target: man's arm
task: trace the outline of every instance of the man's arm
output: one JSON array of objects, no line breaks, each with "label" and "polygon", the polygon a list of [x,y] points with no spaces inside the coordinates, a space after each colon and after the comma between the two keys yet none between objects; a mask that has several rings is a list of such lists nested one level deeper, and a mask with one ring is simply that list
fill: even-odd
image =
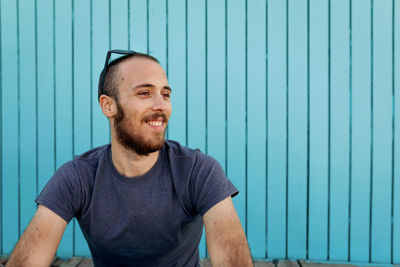
[{"label": "man's arm", "polygon": [[245,234],[233,204],[230,196],[217,204],[207,211],[203,217],[205,227],[207,244],[211,262],[214,267],[219,266],[241,266],[239,267],[253,266],[251,257]]},{"label": "man's arm", "polygon": [[45,206],[39,205],[39,206],[34,216],[16,245],[6,266],[8,267],[21,266],[49,266],[53,259],[59,245],[62,236],[67,225],[67,222]]}]

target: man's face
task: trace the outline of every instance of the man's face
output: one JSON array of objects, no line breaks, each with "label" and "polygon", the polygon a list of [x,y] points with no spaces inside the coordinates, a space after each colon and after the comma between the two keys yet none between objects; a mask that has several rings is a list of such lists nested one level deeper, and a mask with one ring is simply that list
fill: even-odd
[{"label": "man's face", "polygon": [[126,148],[135,152],[140,155],[145,155],[157,151],[163,146],[165,132],[171,112],[170,90],[165,72],[159,64],[146,58],[134,58],[124,61],[118,65],[118,81],[119,100],[116,101],[117,107],[117,113],[114,119],[114,124],[116,135],[118,142]]}]

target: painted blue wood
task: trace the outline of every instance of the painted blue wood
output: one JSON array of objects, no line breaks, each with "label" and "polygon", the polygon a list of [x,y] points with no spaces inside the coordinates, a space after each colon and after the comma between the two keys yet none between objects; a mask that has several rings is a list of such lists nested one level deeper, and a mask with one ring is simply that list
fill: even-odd
[{"label": "painted blue wood", "polygon": [[226,171],[226,87],[226,50],[225,46],[226,36],[225,19],[226,21],[225,4],[225,0],[211,1],[206,0],[207,6],[206,14],[207,18],[206,33],[206,55],[207,59],[206,82],[206,92],[207,96],[206,101],[207,122],[206,143],[206,152],[217,160],[221,164],[222,168]]},{"label": "painted blue wood", "polygon": [[392,36],[391,1],[379,1],[374,4],[372,13],[373,17],[372,56],[373,63],[372,76],[373,95],[372,112],[372,143],[373,154],[372,169],[372,198],[371,213],[372,217],[371,226],[371,261],[378,263],[389,262],[391,257],[390,253],[391,249],[391,186],[392,174],[391,172],[392,130],[392,47],[391,40]]},{"label": "painted blue wood", "polygon": [[305,258],[307,249],[306,246],[307,224],[307,150],[307,113],[308,103],[307,62],[308,58],[307,51],[307,1],[288,1],[288,67],[287,73],[288,77],[288,155],[288,183],[287,188],[288,192],[287,235],[287,257],[292,258]]},{"label": "painted blue wood", "polygon": [[111,43],[111,49],[128,49],[128,39],[129,35],[128,28],[128,1],[127,0],[123,1],[110,1],[110,10],[111,22],[110,20],[111,33],[110,37]]},{"label": "painted blue wood", "polygon": [[286,61],[286,3],[283,1],[268,1],[268,12],[267,16],[268,22],[268,101],[267,105],[268,107],[268,150],[267,155],[268,159],[267,182],[267,207],[268,211],[267,216],[267,244],[268,250],[266,255],[270,258],[286,258],[286,222],[287,224],[286,215],[286,180],[287,176],[286,169],[287,153],[286,140],[287,136],[286,129],[286,102],[287,98],[286,69],[287,68]]},{"label": "painted blue wood", "polygon": [[205,82],[206,64],[206,59],[205,50],[206,46],[205,41],[205,0],[196,2],[190,1],[188,2],[187,25],[188,34],[187,49],[188,47],[187,56],[187,72],[188,110],[187,114],[188,122],[188,146],[190,147],[199,148],[201,151],[206,152],[205,136],[206,136],[206,86]]},{"label": "painted blue wood", "polygon": [[19,53],[20,57],[19,78],[20,90],[19,108],[20,112],[19,117],[20,141],[19,139],[20,151],[20,207],[19,216],[21,221],[19,230],[21,234],[32,218],[36,210],[36,205],[34,201],[36,194],[36,165],[37,161],[36,154],[37,147],[36,140],[36,79],[34,69],[36,57],[35,56],[35,43],[31,41],[35,39],[35,5],[34,1],[24,1],[19,3]]},{"label": "painted blue wood", "polygon": [[207,1],[207,57],[207,111],[207,153],[216,159],[221,165],[224,170],[226,170],[226,120],[226,46],[225,48],[226,34],[225,21],[226,17],[224,0]]},{"label": "painted blue wood", "polygon": [[166,2],[164,1],[148,0],[148,16],[149,21],[148,28],[149,34],[148,38],[149,46],[149,54],[153,55],[157,58],[164,69],[166,69],[167,51],[166,45],[167,43],[166,31],[167,29],[167,22],[166,13],[167,9]]},{"label": "painted blue wood", "polygon": [[351,81],[352,107],[351,111],[352,121],[351,127],[352,133],[351,137],[352,143],[351,152],[352,156],[351,161],[351,212],[350,217],[351,221],[350,232],[350,261],[369,262],[369,256],[370,202],[371,156],[371,120],[370,116],[371,112],[371,85],[370,80],[371,66],[370,49],[371,49],[370,28],[364,26],[370,24],[370,5],[362,1],[352,1],[351,25],[352,46],[351,67],[352,74]]},{"label": "painted blue wood", "polygon": [[[206,46],[205,40],[206,28],[205,15],[206,9],[205,4],[205,0],[201,1],[188,1],[187,4],[187,51],[187,89],[188,93],[187,98],[187,103],[188,107],[187,116],[188,121],[187,126],[188,137],[187,141],[189,147],[198,148],[204,153],[206,153],[206,99],[206,56],[205,52]],[[199,245],[200,249],[200,257],[206,257],[206,242],[204,234]]]},{"label": "painted blue wood", "polygon": [[233,199],[236,209],[244,229],[247,227],[246,217],[247,211],[246,207],[247,197],[247,187],[246,162],[247,158],[246,149],[246,123],[247,109],[246,105],[247,93],[245,66],[246,62],[245,31],[245,23],[246,17],[245,10],[245,1],[235,1],[227,2],[226,11],[227,9],[227,48],[227,117],[226,121],[227,133],[227,160],[226,173],[228,177],[238,189],[240,194]]},{"label": "painted blue wood", "polygon": [[[89,103],[91,103],[91,84],[90,80],[91,76],[90,61],[90,51],[91,53],[90,40],[91,36],[90,31],[90,10],[91,6],[89,1],[78,1],[74,0],[73,11],[74,20],[73,21],[74,30],[73,37],[73,113],[74,123],[73,127],[74,131],[73,143],[74,147],[73,151],[76,156],[83,153],[91,148],[91,137],[92,133],[91,120],[91,111]],[[77,221],[75,221],[75,255],[91,255],[88,247]],[[117,17],[121,16],[116,11]]]},{"label": "painted blue wood", "polygon": [[[55,121],[56,125],[55,134],[56,145],[55,162],[57,169],[65,163],[73,158],[73,137],[72,98],[72,25],[71,21],[72,15],[72,7],[71,2],[65,1],[57,1],[54,6],[55,12],[54,30],[55,34],[54,46],[55,52],[55,104]],[[57,252],[57,255],[61,257],[68,257],[74,253],[73,248],[73,223],[70,223],[66,229]]]},{"label": "painted blue wood", "polygon": [[91,0],[92,18],[92,25],[91,29],[92,33],[92,43],[91,47],[92,57],[92,130],[92,146],[97,147],[108,143],[110,139],[110,133],[108,120],[101,111],[98,101],[98,83],[100,74],[103,68],[107,52],[110,48],[110,38],[109,11],[109,1],[105,0],[96,0],[95,3]]},{"label": "painted blue wood", "polygon": [[248,128],[247,142],[248,146],[247,173],[248,180],[247,211],[247,235],[250,248],[253,257],[264,258],[266,254],[266,141],[267,137],[266,132],[266,92],[267,88],[266,73],[266,5],[265,1],[247,1],[247,54],[247,83],[248,93],[247,104],[248,110],[247,114]]},{"label": "painted blue wood", "polygon": [[226,37],[225,19],[226,21],[225,6],[225,0],[218,0],[216,1],[207,1],[207,55],[207,84],[206,82],[207,90],[207,153],[215,158],[221,165],[226,172],[226,88],[226,49],[225,45]]},{"label": "painted blue wood", "polygon": [[350,107],[349,72],[350,64],[349,60],[350,56],[349,51],[349,1],[345,0],[339,1],[332,1],[330,5],[330,93],[330,169],[329,216],[330,220],[329,225],[329,260],[344,261],[348,260],[349,193],[350,139]]},{"label": "painted blue wood", "polygon": [[309,8],[309,69],[310,119],[309,132],[310,136],[309,175],[309,208],[308,258],[316,260],[327,259],[328,243],[328,138],[329,134],[328,129],[328,45],[328,1],[311,0]]},{"label": "painted blue wood", "polygon": [[54,69],[53,52],[53,3],[49,0],[37,2],[37,62],[38,88],[38,120],[37,124],[38,130],[38,182],[39,186],[38,191],[40,192],[54,172],[55,161],[54,156],[55,147],[54,146],[54,125],[55,121],[54,114],[54,86],[53,73]]},{"label": "painted blue wood", "polygon": [[393,60],[393,75],[394,109],[394,137],[393,144],[394,142],[393,175],[393,203],[392,201],[393,209],[393,229],[392,236],[393,240],[392,247],[392,263],[400,263],[400,166],[396,163],[400,162],[400,91],[400,25],[400,4],[394,1],[394,8],[393,12],[394,16],[393,21],[393,34],[394,42],[393,53],[394,51]]},{"label": "painted blue wood", "polygon": [[18,190],[19,174],[19,140],[18,136],[19,132],[18,121],[18,89],[18,55],[17,20],[17,6],[15,1],[3,1],[1,4],[2,36],[2,110],[2,150],[3,167],[2,174],[2,209],[3,215],[2,230],[3,253],[7,254],[11,252],[19,237],[18,217],[19,211],[19,194]]},{"label": "painted blue wood", "polygon": [[147,31],[148,27],[147,20],[148,20],[147,15],[147,4],[148,0],[130,0],[130,19],[131,23],[130,28],[131,30],[130,49],[141,52],[147,53],[148,47],[148,35]]},{"label": "painted blue wood", "polygon": [[187,145],[186,132],[187,123],[186,104],[187,93],[186,88],[186,33],[186,4],[185,0],[180,0],[178,1],[168,1],[168,41],[167,45],[168,53],[168,75],[169,83],[172,89],[171,99],[172,109],[172,114],[170,118],[168,129],[168,138],[179,141],[183,145]]}]

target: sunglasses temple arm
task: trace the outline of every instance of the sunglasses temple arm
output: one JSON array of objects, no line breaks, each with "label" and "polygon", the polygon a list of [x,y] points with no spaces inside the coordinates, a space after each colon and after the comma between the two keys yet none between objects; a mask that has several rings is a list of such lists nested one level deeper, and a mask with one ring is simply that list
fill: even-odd
[{"label": "sunglasses temple arm", "polygon": [[100,95],[104,94],[103,93],[103,89],[105,80],[106,73],[108,68],[108,64],[111,54],[110,50],[107,54],[107,55],[104,67],[102,73],[101,82],[100,87],[101,85],[101,90]]}]

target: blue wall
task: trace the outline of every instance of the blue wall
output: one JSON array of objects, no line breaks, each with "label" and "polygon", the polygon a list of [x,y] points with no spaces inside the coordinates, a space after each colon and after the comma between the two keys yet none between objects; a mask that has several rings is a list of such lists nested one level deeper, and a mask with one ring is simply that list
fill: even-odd
[{"label": "blue wall", "polygon": [[[72,157],[89,149],[110,142],[108,123],[100,111],[97,101],[97,82],[108,48],[132,49],[152,54],[160,59],[168,74],[173,93],[173,113],[167,136],[191,147],[197,147],[216,158],[241,192],[234,202],[248,237],[254,258],[282,258],[375,263],[400,263],[400,0],[390,0],[117,0],[1,0],[0,58],[1,110],[1,254],[9,254],[36,210],[34,199],[57,168]],[[72,221],[67,228],[58,252],[59,256],[90,255],[77,223]],[[204,239],[201,244],[201,256],[207,256]]]}]

